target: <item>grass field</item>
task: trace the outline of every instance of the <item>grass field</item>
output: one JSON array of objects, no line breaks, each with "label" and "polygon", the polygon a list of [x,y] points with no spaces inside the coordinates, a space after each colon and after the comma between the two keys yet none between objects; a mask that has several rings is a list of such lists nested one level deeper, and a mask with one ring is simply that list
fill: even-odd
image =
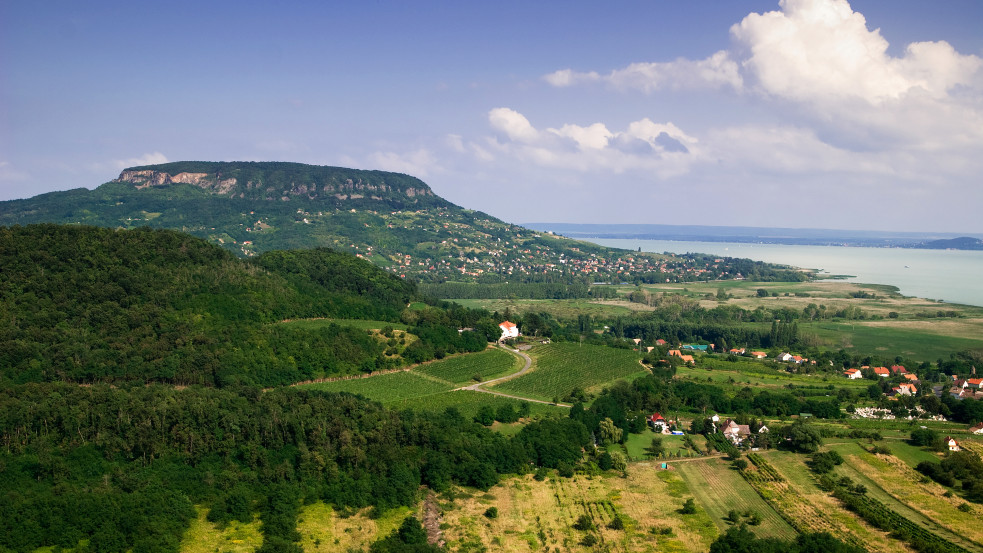
[{"label": "grass field", "polygon": [[212,553],[219,551],[226,553],[250,553],[257,550],[262,544],[263,540],[260,531],[260,524],[258,516],[253,522],[246,524],[233,521],[224,528],[220,528],[216,525],[206,520],[207,509],[200,507],[196,507],[198,514],[197,518],[191,521],[190,528],[186,532],[180,548],[181,553]]},{"label": "grass field", "polygon": [[[389,405],[395,408],[440,413],[450,407],[456,408],[463,416],[471,418],[484,406],[489,406],[496,410],[503,404],[511,404],[517,410],[522,401],[481,392],[466,390],[460,390],[406,399],[398,405]],[[533,417],[540,416],[564,416],[570,411],[566,408],[547,404],[529,402],[530,412]]]},{"label": "grass field", "polygon": [[[444,512],[445,536],[450,551],[480,551],[518,553],[530,553],[542,551],[587,552],[602,550],[630,553],[667,552],[705,552],[717,534],[717,529],[703,511],[690,515],[680,515],[678,511],[687,495],[685,486],[677,475],[668,473],[665,479],[649,465],[636,464],[630,467],[627,478],[609,474],[591,478],[577,476],[571,479],[553,478],[538,483],[529,476],[510,479],[484,493],[474,490],[440,502]],[[586,516],[594,526],[594,530],[582,531],[572,527],[580,516]],[[624,529],[618,530],[607,527],[616,515],[624,521]],[[491,506],[498,510],[498,518],[490,519],[482,515]],[[588,534],[599,540],[596,546],[587,546],[582,543]]]},{"label": "grass field", "polygon": [[779,474],[784,481],[765,484],[763,488],[772,504],[799,526],[802,531],[828,532],[844,540],[863,545],[866,550],[882,552],[912,551],[897,541],[892,539],[884,532],[872,527],[853,513],[843,508],[841,504],[829,494],[819,489],[805,463],[805,457],[788,452],[771,450],[760,454]]},{"label": "grass field", "polygon": [[847,462],[836,469],[838,474],[847,476],[868,488],[868,495],[884,503],[888,508],[945,539],[958,544],[972,551],[983,552],[983,541],[973,542],[966,538],[980,539],[979,533],[966,531],[979,521],[983,513],[981,506],[973,506],[970,513],[963,513],[956,507],[965,502],[960,499],[943,497],[944,488],[934,483],[921,483],[919,475],[904,462],[895,458],[879,456],[868,453],[856,444],[839,444],[830,447],[840,453]]},{"label": "grass field", "polygon": [[800,324],[800,332],[814,334],[825,340],[830,347],[875,354],[904,355],[914,361],[934,361],[955,351],[983,348],[983,325],[978,319],[968,320],[937,320],[913,321],[831,322]]},{"label": "grass field", "polygon": [[331,552],[361,550],[369,544],[385,537],[397,529],[404,519],[414,512],[410,509],[405,507],[388,511],[378,518],[369,518],[368,509],[353,516],[340,516],[329,506],[320,501],[303,507],[298,517],[297,529],[301,536],[300,544],[304,552]]},{"label": "grass field", "polygon": [[397,407],[409,399],[436,394],[452,390],[454,386],[448,382],[444,382],[409,371],[376,375],[360,378],[302,385],[306,388],[336,392],[346,392],[360,395],[372,400],[378,401],[389,406]]},{"label": "grass field", "polygon": [[758,514],[761,518],[761,525],[748,527],[759,537],[775,537],[789,540],[794,539],[796,532],[754,490],[737,471],[730,468],[728,462],[719,458],[670,463],[684,479],[688,487],[722,532],[732,525],[724,519],[732,509],[742,513],[750,511]]},{"label": "grass field", "polygon": [[508,374],[522,367],[522,362],[518,357],[500,349],[490,349],[485,351],[472,354],[455,356],[446,359],[425,364],[415,368],[414,371],[447,381],[458,386],[474,383],[473,377],[479,375],[481,381],[487,380]]},{"label": "grass field", "polygon": [[[683,436],[657,434],[650,429],[640,434],[630,434],[624,445],[614,444],[608,447],[609,451],[620,451],[626,454],[630,461],[648,460],[651,456],[645,451],[651,444],[652,438],[658,436],[662,437],[665,450],[669,456],[676,457],[677,453],[683,458],[687,458],[691,456],[696,456],[696,452],[684,445]],[[698,449],[705,450],[706,437],[697,434],[691,436]],[[672,461],[668,457],[665,461]]]}]

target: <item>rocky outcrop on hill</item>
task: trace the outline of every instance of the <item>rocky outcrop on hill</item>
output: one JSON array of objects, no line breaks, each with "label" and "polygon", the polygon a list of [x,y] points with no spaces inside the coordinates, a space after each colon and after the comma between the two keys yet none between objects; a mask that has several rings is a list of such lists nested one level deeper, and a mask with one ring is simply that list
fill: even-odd
[{"label": "rocky outcrop on hill", "polygon": [[375,200],[394,200],[416,204],[422,199],[441,201],[426,184],[416,178],[401,174],[378,171],[366,171],[278,162],[177,162],[124,169],[114,182],[133,184],[137,190],[179,184],[190,184],[219,195],[230,197],[288,201],[293,198],[313,200],[322,199],[345,201],[366,199]]}]

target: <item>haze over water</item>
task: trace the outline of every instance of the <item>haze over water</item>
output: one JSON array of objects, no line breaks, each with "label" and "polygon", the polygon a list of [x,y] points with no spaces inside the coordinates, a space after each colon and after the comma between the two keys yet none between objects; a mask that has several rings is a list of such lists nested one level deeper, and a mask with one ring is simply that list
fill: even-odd
[{"label": "haze over water", "polygon": [[904,295],[940,300],[947,302],[983,306],[983,251],[821,246],[715,242],[697,242],[629,239],[592,239],[588,241],[605,246],[659,253],[699,253],[742,258],[820,270],[827,274],[852,276],[846,281],[897,286]]}]

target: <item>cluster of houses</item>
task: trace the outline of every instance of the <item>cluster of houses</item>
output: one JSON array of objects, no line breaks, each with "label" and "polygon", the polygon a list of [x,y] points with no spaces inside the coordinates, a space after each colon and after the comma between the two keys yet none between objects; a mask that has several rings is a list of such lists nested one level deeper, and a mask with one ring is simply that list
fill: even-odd
[{"label": "cluster of houses", "polygon": [[[714,432],[719,432],[732,443],[736,446],[740,445],[750,436],[755,433],[751,429],[750,425],[741,425],[729,418],[721,424],[719,416],[715,414],[710,417],[713,426]],[[659,413],[657,412],[648,417],[648,422],[651,428],[655,431],[662,434],[684,434],[680,431],[672,431],[671,428],[677,425],[677,421],[667,420]],[[766,425],[762,425],[758,428],[756,433],[760,434],[770,432]]]},{"label": "cluster of houses", "polygon": [[[983,399],[983,378],[975,378],[961,379],[956,375],[952,375],[953,383],[948,392],[950,396],[956,399],[975,399],[979,400]],[[975,377],[975,368],[973,375]]]}]

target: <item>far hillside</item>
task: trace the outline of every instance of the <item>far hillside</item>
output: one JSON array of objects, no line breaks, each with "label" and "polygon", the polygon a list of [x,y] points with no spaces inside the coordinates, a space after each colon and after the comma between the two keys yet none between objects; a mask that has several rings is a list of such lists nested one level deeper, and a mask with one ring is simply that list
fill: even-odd
[{"label": "far hillside", "polygon": [[[758,262],[697,255],[665,256],[607,248],[513,225],[476,210],[462,208],[438,196],[421,180],[405,174],[280,162],[218,162],[186,161],[127,168],[114,180],[91,190],[83,188],[40,195],[29,199],[0,202],[0,225],[43,223],[80,224],[118,228],[146,227],[179,230],[199,237],[241,257],[253,257],[266,251],[326,247],[354,254],[403,277],[436,283],[449,281],[488,284],[542,283],[587,286],[595,282],[673,282],[742,278],[771,281],[805,279],[799,272]],[[464,297],[435,293],[439,297]]]}]

